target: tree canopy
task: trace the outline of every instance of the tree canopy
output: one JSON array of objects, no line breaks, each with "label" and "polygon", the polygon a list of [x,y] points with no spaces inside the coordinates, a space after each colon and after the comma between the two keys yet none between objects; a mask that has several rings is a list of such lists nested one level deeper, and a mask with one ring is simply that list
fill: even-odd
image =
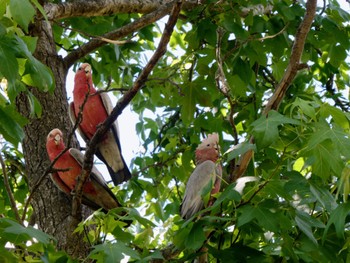
[{"label": "tree canopy", "polygon": [[[334,0],[282,1],[265,0],[249,1],[232,0],[222,1],[115,1],[5,0],[0,3],[0,76],[1,82],[0,105],[1,162],[0,199],[0,259],[5,262],[30,261],[64,261],[95,260],[99,262],[118,262],[123,259],[132,262],[190,261],[204,254],[212,262],[348,262],[350,257],[349,211],[350,175],[349,53],[350,47],[349,6]],[[83,177],[88,178],[97,142],[128,105],[140,118],[135,128],[144,150],[135,154],[129,165],[133,178],[127,182],[110,188],[124,206],[107,212],[81,210],[79,194],[69,198],[55,189],[48,176],[52,169],[44,148],[48,129],[59,127],[66,132],[69,146],[78,147],[67,113],[67,97],[65,79],[70,68],[74,70],[84,61],[92,65],[94,86],[118,100],[111,115],[86,146]],[[213,132],[219,133],[223,171],[222,185],[214,203],[189,220],[182,219],[179,213],[186,183],[195,166],[194,152],[202,138]],[[61,220],[69,222],[68,216],[76,219],[66,236],[59,235]],[[78,243],[86,249],[78,255],[74,248]],[[69,234],[81,236],[76,242],[69,239]],[[79,180],[76,190],[81,192],[83,180]],[[119,215],[122,209],[127,215]]]}]

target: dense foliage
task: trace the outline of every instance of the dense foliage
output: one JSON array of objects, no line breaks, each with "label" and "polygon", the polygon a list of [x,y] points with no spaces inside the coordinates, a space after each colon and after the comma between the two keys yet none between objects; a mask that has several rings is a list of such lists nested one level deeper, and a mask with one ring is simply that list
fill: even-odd
[{"label": "dense foliage", "polygon": [[[305,5],[297,1],[210,1],[191,10],[184,10],[178,21],[167,51],[149,77],[147,83],[131,102],[131,109],[140,116],[135,128],[145,150],[134,157],[130,165],[135,176],[129,182],[111,189],[129,210],[129,217],[135,221],[125,229],[114,210],[108,213],[96,212],[79,225],[77,231],[85,231],[90,224],[97,226],[86,235],[86,241],[91,243],[90,258],[102,262],[119,262],[126,254],[130,261],[147,261],[164,257],[182,261],[194,259],[204,245],[208,250],[209,258],[224,262],[272,262],[276,261],[329,262],[347,262],[350,257],[349,212],[350,174],[350,146],[349,81],[350,15],[335,1],[324,1],[318,8],[302,54],[303,67],[292,82],[278,110],[270,110],[267,115],[262,112],[287,68],[295,35],[305,13]],[[16,112],[15,100],[19,92],[26,92],[33,106],[32,115],[40,118],[42,109],[26,84],[51,93],[54,88],[51,71],[32,56],[37,40],[27,35],[28,27],[34,15],[34,7],[44,11],[37,1],[11,0],[0,5],[0,77],[6,79],[0,94],[1,145],[3,164],[0,171],[7,177],[21,217],[28,192],[23,168],[24,163],[20,145],[23,134],[22,127],[29,121]],[[164,24],[163,20],[143,28],[117,45],[108,43],[82,59],[92,65],[94,84],[101,89],[113,89],[108,95],[120,98],[131,86],[157,45]],[[194,151],[203,136],[213,132],[219,133],[224,171],[222,188],[214,205],[200,212],[200,216],[185,222],[179,215],[185,184],[194,167]],[[18,224],[8,196],[4,181],[0,179],[0,242],[0,258],[10,262],[22,257],[27,260],[38,259],[51,262],[56,259],[66,260],[70,257],[63,251],[57,252],[54,248],[55,241],[38,230]],[[142,15],[123,14],[105,17],[77,17],[56,21],[52,26],[59,54],[68,54],[91,39],[129,23]],[[231,175],[242,154],[253,149],[254,155],[244,175],[257,177],[256,181],[247,183],[242,193],[237,192],[236,181]],[[219,78],[221,65],[227,84],[223,86]],[[24,216],[29,222],[30,211]],[[248,142],[254,135],[254,145]]]}]

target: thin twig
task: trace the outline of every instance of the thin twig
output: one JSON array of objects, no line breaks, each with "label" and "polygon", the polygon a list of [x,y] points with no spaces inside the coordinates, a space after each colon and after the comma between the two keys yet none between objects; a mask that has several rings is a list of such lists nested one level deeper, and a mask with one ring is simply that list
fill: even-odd
[{"label": "thin twig", "polygon": [[9,198],[11,207],[14,212],[16,219],[21,225],[23,225],[23,221],[20,216],[17,208],[15,199],[10,186],[6,168],[6,166],[1,154],[0,155],[0,161],[3,174],[4,178],[4,184]]},{"label": "thin twig", "polygon": [[[132,39],[122,40],[115,40],[103,37],[103,36],[94,35],[79,29],[73,28],[66,26],[62,23],[55,23],[59,26],[67,30],[69,30],[73,32],[76,32],[87,37],[89,37],[95,39],[100,39],[100,40],[111,44],[118,45],[123,45],[128,43],[132,43],[134,42],[130,40]],[[134,37],[133,35],[132,37]]]},{"label": "thin twig", "polygon": [[172,4],[173,8],[166,25],[158,47],[143,70],[138,77],[131,89],[127,91],[119,101],[105,121],[100,126],[88,144],[87,150],[84,156],[84,160],[82,174],[78,178],[75,188],[75,194],[73,198],[72,211],[73,218],[81,218],[81,206],[82,188],[91,171],[93,163],[93,156],[97,148],[97,145],[100,140],[124,109],[136,95],[138,92],[144,85],[149,75],[159,60],[165,53],[176,22],[182,6],[182,1],[174,1]]},{"label": "thin twig", "polygon": [[[173,5],[174,1],[163,5],[159,8],[152,12],[143,16],[137,20],[126,25],[113,31],[107,33],[101,36],[102,38],[106,39],[115,40],[123,38],[136,31],[155,22],[160,19],[166,15],[170,12]],[[106,44],[106,42],[100,39],[92,39],[92,40],[84,44],[74,51],[69,53],[64,59],[67,67],[68,68],[76,62],[76,61],[90,53],[94,50]]]}]

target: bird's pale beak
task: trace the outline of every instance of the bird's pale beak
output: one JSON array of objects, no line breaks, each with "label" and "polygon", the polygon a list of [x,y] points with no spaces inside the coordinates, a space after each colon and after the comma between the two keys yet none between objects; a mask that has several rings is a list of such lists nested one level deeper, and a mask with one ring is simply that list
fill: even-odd
[{"label": "bird's pale beak", "polygon": [[60,142],[61,138],[61,137],[58,133],[54,138],[54,141],[57,146]]},{"label": "bird's pale beak", "polygon": [[91,72],[91,66],[89,65],[85,67],[85,71],[86,75],[90,74]]}]

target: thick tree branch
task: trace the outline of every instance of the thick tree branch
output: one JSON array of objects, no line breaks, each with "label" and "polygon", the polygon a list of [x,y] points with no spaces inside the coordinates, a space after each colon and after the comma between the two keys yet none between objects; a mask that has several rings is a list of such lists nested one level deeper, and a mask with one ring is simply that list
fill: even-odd
[{"label": "thick tree branch", "polygon": [[[294,43],[293,45],[289,63],[282,79],[276,88],[275,92],[269,100],[263,112],[264,115],[267,115],[270,110],[278,110],[279,106],[285,95],[288,88],[292,82],[300,68],[300,59],[303,51],[306,38],[309,31],[315,15],[317,3],[317,0],[309,0],[306,4],[306,13],[303,20],[300,25],[296,34]],[[253,155],[253,150],[248,151],[242,155],[235,170],[233,176],[229,179],[235,180],[243,175],[245,172]],[[250,140],[251,143],[255,141],[253,136]]]},{"label": "thick tree branch", "polygon": [[141,17],[141,18],[122,27],[113,31],[107,33],[98,38],[95,38],[88,42],[82,45],[81,47],[70,53],[64,58],[64,62],[65,62],[68,69],[71,66],[79,59],[90,53],[94,50],[108,43],[102,39],[116,40],[125,37],[138,30],[146,26],[155,22],[170,13],[171,9],[173,5],[174,1],[170,2],[160,7],[154,11]]},{"label": "thick tree branch", "polygon": [[97,130],[88,145],[88,147],[84,157],[84,161],[82,173],[79,177],[75,189],[76,193],[73,199],[72,212],[73,217],[77,218],[81,218],[81,206],[82,188],[90,173],[93,165],[93,158],[95,151],[96,153],[98,143],[117,118],[122,112],[123,110],[130,102],[144,85],[147,80],[148,76],[151,72],[159,60],[165,53],[171,36],[182,6],[182,1],[177,1],[173,3],[173,8],[166,25],[158,47],[143,70],[138,77],[131,89],[126,92],[122,98],[118,101],[116,106],[108,117]]},{"label": "thick tree branch", "polygon": [[289,63],[287,68],[282,79],[278,85],[273,95],[268,102],[264,110],[264,114],[266,114],[272,109],[277,110],[280,104],[283,99],[288,88],[295,77],[299,69],[300,65],[300,59],[303,51],[306,38],[309,31],[315,15],[316,10],[317,0],[308,0],[306,6],[306,13],[304,18],[302,22],[299,27],[295,37],[294,45],[293,45]]},{"label": "thick tree branch", "polygon": [[[173,1],[171,0],[97,0],[91,1],[79,0],[77,1],[65,2],[58,4],[51,3],[47,3],[43,6],[49,20],[55,20],[73,17],[81,16],[88,17],[97,16],[101,16],[125,13],[149,13]],[[196,5],[198,1],[186,1],[185,6],[190,7]]]}]

